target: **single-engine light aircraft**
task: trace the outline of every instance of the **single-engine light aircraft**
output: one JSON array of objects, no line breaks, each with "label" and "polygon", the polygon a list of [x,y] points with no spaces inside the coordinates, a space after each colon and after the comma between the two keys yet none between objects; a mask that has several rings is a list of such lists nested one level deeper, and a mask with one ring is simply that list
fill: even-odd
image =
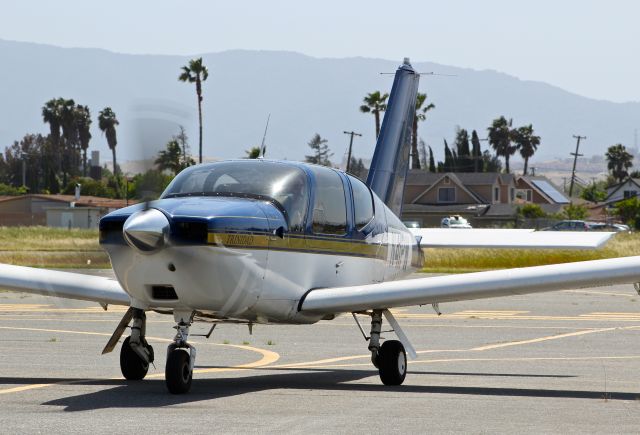
[{"label": "single-engine light aircraft", "polygon": [[[346,313],[365,314],[372,318],[367,339],[372,362],[385,386],[403,384],[407,370],[407,355],[415,358],[415,351],[389,308],[431,303],[437,311],[439,303],[601,285],[640,282],[640,257],[632,257],[456,275],[400,280],[424,265],[423,247],[434,246],[553,248],[598,248],[612,233],[555,233],[524,230],[493,230],[407,229],[400,220],[419,77],[406,58],[395,74],[389,101],[366,183],[340,170],[292,161],[236,160],[192,166],[180,172],[157,200],[120,209],[103,217],[100,222],[100,244],[108,253],[117,279],[0,264],[0,287],[16,290],[129,307],[102,353],[113,351],[129,324],[131,333],[120,346],[120,367],[127,380],[143,380],[155,355],[145,336],[147,310],[174,316],[176,336],[168,348],[165,372],[166,386],[171,393],[185,393],[190,389],[197,350],[187,340],[193,322],[264,324],[310,324]],[[380,340],[383,316],[395,332],[399,340]]]}]

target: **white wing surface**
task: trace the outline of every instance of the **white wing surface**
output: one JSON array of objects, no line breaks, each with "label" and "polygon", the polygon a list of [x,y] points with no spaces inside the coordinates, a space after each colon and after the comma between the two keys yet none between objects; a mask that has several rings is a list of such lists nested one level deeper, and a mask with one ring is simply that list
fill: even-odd
[{"label": "white wing surface", "polygon": [[358,286],[310,290],[300,304],[300,310],[327,313],[348,312],[416,305],[496,297],[558,290],[640,282],[640,256],[542,266],[412,279]]},{"label": "white wing surface", "polygon": [[611,232],[604,232],[536,231],[528,229],[458,229],[436,228],[410,228],[412,234],[422,237],[420,244],[423,248],[435,247],[442,248],[510,248],[541,249],[591,249],[598,248],[610,239],[615,233]]},{"label": "white wing surface", "polygon": [[0,264],[0,288],[5,289],[65,298],[92,301],[103,304],[130,305],[130,298],[117,281],[111,278],[81,274],[10,265]]}]

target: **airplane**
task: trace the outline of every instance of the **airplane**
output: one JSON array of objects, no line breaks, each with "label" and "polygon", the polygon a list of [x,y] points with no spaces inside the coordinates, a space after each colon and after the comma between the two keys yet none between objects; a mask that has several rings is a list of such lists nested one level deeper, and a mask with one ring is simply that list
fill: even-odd
[{"label": "airplane", "polygon": [[[109,255],[116,279],[0,264],[0,288],[96,302],[106,308],[111,304],[129,307],[102,352],[112,352],[130,324],[130,333],[120,347],[120,371],[127,380],[143,380],[154,360],[154,350],[146,339],[146,311],[174,316],[176,333],[167,350],[165,370],[166,388],[175,395],[190,391],[197,351],[188,339],[193,322],[225,323],[258,324],[311,324],[350,312],[367,341],[372,361],[384,385],[401,385],[407,375],[407,357],[417,357],[413,347],[390,308],[431,304],[438,313],[440,303],[602,285],[640,283],[640,257],[632,257],[403,280],[425,264],[424,247],[563,248],[590,249],[603,245],[613,233],[553,233],[528,230],[452,229],[407,229],[399,219],[408,167],[411,130],[419,77],[407,58],[396,71],[387,108],[366,183],[342,171],[312,164],[262,159],[232,160],[192,166],[179,173],[157,200],[116,210],[100,219],[99,242]],[[381,341],[383,318],[390,324],[398,339]],[[368,336],[360,324],[357,314],[371,317]]]}]

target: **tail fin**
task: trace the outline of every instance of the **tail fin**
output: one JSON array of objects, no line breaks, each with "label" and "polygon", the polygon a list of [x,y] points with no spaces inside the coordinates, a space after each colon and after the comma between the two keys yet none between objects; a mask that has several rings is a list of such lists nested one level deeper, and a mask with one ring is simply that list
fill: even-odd
[{"label": "tail fin", "polygon": [[418,88],[419,76],[410,64],[409,59],[405,58],[403,63],[396,72],[391,92],[369,172],[366,184],[374,191],[398,217],[402,210],[405,182],[409,165],[410,146],[415,107]]}]

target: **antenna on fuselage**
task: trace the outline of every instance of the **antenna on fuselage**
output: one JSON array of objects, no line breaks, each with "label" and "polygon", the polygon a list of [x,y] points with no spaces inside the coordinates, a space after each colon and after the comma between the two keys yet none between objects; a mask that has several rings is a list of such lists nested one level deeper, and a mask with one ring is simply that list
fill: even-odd
[{"label": "antenna on fuselage", "polygon": [[266,136],[268,129],[270,118],[270,114],[269,112],[264,132],[260,149],[260,154],[259,158],[264,158],[266,151],[266,143],[265,145]]}]

